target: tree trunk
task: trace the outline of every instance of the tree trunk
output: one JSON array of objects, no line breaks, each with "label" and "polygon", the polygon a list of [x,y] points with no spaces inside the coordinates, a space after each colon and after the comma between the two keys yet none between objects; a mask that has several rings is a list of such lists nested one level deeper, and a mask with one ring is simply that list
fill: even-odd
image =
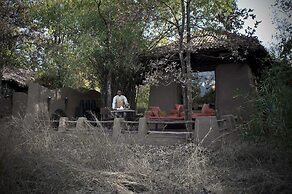
[{"label": "tree trunk", "polygon": [[101,107],[105,107],[106,105],[106,88],[105,90],[106,87],[104,83],[100,84],[102,85],[101,88],[100,92],[101,94]]},{"label": "tree trunk", "polygon": [[107,94],[106,105],[107,107],[111,107],[112,99],[112,71],[110,66],[112,65],[112,57],[110,56],[111,50],[112,37],[111,22],[111,15],[110,2],[107,0],[106,8],[108,15],[108,20],[109,21],[105,22],[107,26],[107,39],[106,44],[108,55],[108,61],[109,71],[107,79]]},{"label": "tree trunk", "polygon": [[3,66],[0,65],[0,98],[2,95],[2,90],[3,92],[2,85],[2,77],[3,79],[2,70]]},{"label": "tree trunk", "polygon": [[112,74],[113,74],[111,65],[113,64],[112,60],[111,51],[112,35],[111,24],[111,12],[110,1],[108,0],[104,3],[106,3],[106,11],[107,15],[103,15],[102,13],[101,6],[103,2],[104,1],[100,0],[98,2],[98,13],[99,15],[102,19],[106,27],[106,32],[105,45],[107,53],[107,61],[105,62],[106,68],[108,72],[107,76],[105,77],[103,82],[105,83],[102,92],[103,99],[104,103],[103,105],[107,107],[111,108],[112,98],[112,83],[113,85]]},{"label": "tree trunk", "polygon": [[136,86],[135,84],[131,84],[129,87],[127,95],[128,101],[130,103],[130,107],[133,109],[135,109],[136,105],[136,99],[135,101],[136,97]]},{"label": "tree trunk", "polygon": [[107,96],[106,101],[106,107],[107,107],[111,108],[112,98],[112,75],[111,71],[110,71],[107,78],[106,83]]},{"label": "tree trunk", "polygon": [[[187,20],[186,25],[187,39],[186,58],[186,75],[187,79],[186,84],[186,95],[187,103],[186,101],[187,109],[185,110],[186,120],[192,120],[192,78],[191,59],[191,54],[190,49],[191,43],[190,24],[190,6],[191,0],[189,0],[187,1],[186,10],[186,14]],[[190,126],[187,128],[190,129]]]},{"label": "tree trunk", "polygon": [[[184,38],[185,24],[185,5],[184,0],[181,0],[181,4],[182,18],[182,23],[180,28],[179,29],[179,55],[182,71],[183,77],[184,75],[183,79],[184,81],[186,74],[186,68],[184,54],[183,42]],[[184,106],[184,110],[187,110],[187,92],[186,83],[183,83],[182,86],[183,102]],[[185,120],[187,120],[187,114],[185,114]]]},{"label": "tree trunk", "polygon": [[[191,0],[187,0],[186,5],[184,0],[181,0],[182,22],[181,26],[179,30],[179,54],[182,70],[184,83],[183,84],[183,98],[185,114],[185,120],[188,121],[192,120],[192,72],[191,68],[190,47],[191,38],[190,31],[190,6]],[[186,58],[184,56],[184,46],[183,48],[184,40],[184,35],[185,29],[186,27],[187,37]],[[191,131],[191,124],[187,124],[186,127],[188,131]]]}]

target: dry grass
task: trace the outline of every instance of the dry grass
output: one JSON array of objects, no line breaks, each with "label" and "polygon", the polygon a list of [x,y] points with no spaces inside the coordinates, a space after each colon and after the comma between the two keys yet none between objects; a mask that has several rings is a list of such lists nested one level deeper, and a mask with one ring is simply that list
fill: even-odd
[{"label": "dry grass", "polygon": [[211,165],[216,166],[217,170],[216,174],[218,175],[220,180],[224,183],[225,193],[245,193],[268,194],[277,194],[281,193],[290,194],[292,190],[292,152],[282,147],[279,147],[267,141],[262,140],[259,142],[243,142],[237,145],[230,146],[220,149],[218,152],[214,153]]},{"label": "dry grass", "polygon": [[2,123],[0,134],[0,193],[107,193],[199,193],[204,194],[209,193],[287,193],[291,187],[289,183],[289,160],[284,153],[265,144],[255,147],[255,145],[241,144],[237,147],[231,146],[215,152],[211,152],[192,144],[162,147],[158,146],[148,146],[121,144],[117,144],[111,141],[110,137],[101,129],[89,127],[85,130],[73,131],[62,133],[56,132],[43,122],[28,122],[22,119],[14,119]]}]

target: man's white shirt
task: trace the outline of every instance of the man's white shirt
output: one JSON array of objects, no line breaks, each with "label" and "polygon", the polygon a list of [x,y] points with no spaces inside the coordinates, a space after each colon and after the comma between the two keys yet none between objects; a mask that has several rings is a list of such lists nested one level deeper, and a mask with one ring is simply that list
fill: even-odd
[{"label": "man's white shirt", "polygon": [[[112,104],[112,109],[116,109],[118,107],[115,107],[117,98],[119,99],[117,100],[122,100],[124,97],[124,103],[127,104],[128,104],[127,98],[123,95],[119,96],[118,95],[114,96]],[[118,108],[120,108],[119,106]]]}]

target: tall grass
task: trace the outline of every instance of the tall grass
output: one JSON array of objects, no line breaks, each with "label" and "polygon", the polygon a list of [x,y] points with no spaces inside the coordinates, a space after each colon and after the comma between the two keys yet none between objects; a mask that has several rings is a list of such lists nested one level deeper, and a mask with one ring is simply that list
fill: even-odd
[{"label": "tall grass", "polygon": [[99,128],[94,128],[89,125],[81,130],[72,130],[65,132],[58,132],[54,130],[46,123],[40,121],[28,122],[24,119],[14,119],[2,123],[0,134],[0,193],[106,193],[198,193],[202,194],[211,193],[288,193],[291,188],[288,183],[291,178],[289,171],[289,160],[285,158],[285,154],[263,144],[259,150],[254,145],[242,144],[226,147],[217,151],[211,151],[193,144],[187,144],[168,146],[157,146],[129,144],[118,144],[112,141],[109,135]]},{"label": "tall grass", "polygon": [[94,128],[89,125],[86,129],[61,133],[51,129],[49,125],[40,121],[28,122],[24,119],[14,119],[6,123],[1,130],[1,151],[0,155],[1,159],[1,193],[71,193],[72,191],[106,193],[114,193],[122,190],[138,192],[157,193],[186,193],[199,191],[204,188],[212,191],[212,177],[207,167],[207,159],[204,154],[204,150],[191,144],[182,146],[165,147],[119,144],[112,141],[110,137],[99,128]]},{"label": "tall grass", "polygon": [[292,97],[292,69],[291,64],[284,61],[275,62],[268,68],[262,73],[261,78],[258,85],[258,91],[256,99],[252,102],[258,107],[253,114],[252,112],[252,118],[249,122],[247,126],[246,134],[250,136],[269,136],[280,140],[281,143],[291,144],[290,145],[292,149],[291,138],[292,140],[292,104],[290,101]]}]

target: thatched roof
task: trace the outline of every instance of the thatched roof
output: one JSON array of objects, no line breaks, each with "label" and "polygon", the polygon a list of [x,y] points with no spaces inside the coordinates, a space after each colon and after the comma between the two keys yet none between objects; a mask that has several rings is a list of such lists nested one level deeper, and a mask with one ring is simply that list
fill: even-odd
[{"label": "thatched roof", "polygon": [[[192,37],[191,44],[191,53],[201,53],[213,51],[232,51],[240,49],[244,49],[245,51],[252,52],[258,51],[265,52],[264,47],[260,43],[257,38],[253,37],[249,37],[242,35],[235,34],[224,32],[219,32],[215,33],[215,32],[204,31],[196,34]],[[168,55],[178,54],[179,50],[179,42],[175,42],[167,45],[154,48],[150,53],[146,54],[146,58],[162,58]],[[183,49],[186,50],[186,48]]]},{"label": "thatched roof", "polygon": [[26,87],[28,81],[33,80],[33,72],[29,70],[13,67],[3,67],[2,72],[2,81],[13,82],[15,82],[18,86],[22,87]]}]

